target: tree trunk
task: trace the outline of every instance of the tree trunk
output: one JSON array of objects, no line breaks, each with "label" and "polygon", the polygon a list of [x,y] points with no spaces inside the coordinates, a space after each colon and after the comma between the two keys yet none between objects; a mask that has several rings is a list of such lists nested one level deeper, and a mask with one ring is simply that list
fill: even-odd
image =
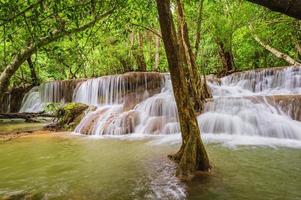
[{"label": "tree trunk", "polygon": [[139,32],[137,36],[138,41],[138,45],[133,45],[132,53],[133,53],[134,58],[135,58],[138,69],[138,71],[146,71],[147,67],[144,56],[143,47],[143,41],[142,34]]},{"label": "tree trunk", "polygon": [[288,55],[284,53],[283,53],[267,44],[264,43],[257,35],[253,34],[254,39],[263,47],[278,58],[280,58],[284,60],[291,65],[301,65],[300,63],[296,61]]},{"label": "tree trunk", "polygon": [[194,55],[190,44],[187,24],[185,20],[183,4],[181,0],[176,1],[177,5],[178,23],[179,28],[178,35],[178,43],[181,45],[179,46],[181,62],[183,62],[183,66],[188,70],[185,70],[188,75],[186,75],[191,77],[187,80],[191,81],[189,82],[190,88],[189,86],[191,96],[193,100],[194,107],[197,112],[201,112],[203,109],[203,105],[205,101],[206,98],[210,98],[211,97],[211,93],[210,93],[206,83],[205,79],[202,81],[197,69]]},{"label": "tree trunk", "polygon": [[31,77],[32,85],[35,86],[39,85],[39,81],[37,77],[35,69],[33,64],[32,61],[31,57],[30,56],[27,60],[27,62],[29,66],[31,74]]},{"label": "tree trunk", "polygon": [[301,19],[301,1],[299,0],[247,0],[250,2],[261,5],[270,9],[273,11],[280,12],[289,16],[299,19]]},{"label": "tree trunk", "polygon": [[139,71],[146,71],[147,67],[144,55],[143,47],[144,49],[143,42],[143,36],[141,32],[139,32],[138,35],[138,50],[140,62]]},{"label": "tree trunk", "polygon": [[200,132],[194,110],[188,87],[188,83],[184,80],[188,78],[185,74],[182,62],[180,56],[179,45],[177,38],[172,15],[170,8],[170,0],[156,0],[162,36],[167,57],[175,98],[177,105],[180,123],[182,138],[182,145],[178,153],[169,157],[180,163],[178,164],[177,174],[180,178],[187,179],[192,178],[197,170],[208,171],[210,168],[208,157],[200,136]]},{"label": "tree trunk", "polygon": [[154,70],[154,71],[158,71],[158,69],[160,62],[160,46],[161,38],[159,36],[155,36],[156,38],[156,42],[155,55]]},{"label": "tree trunk", "polygon": [[34,53],[39,49],[65,36],[66,36],[83,31],[92,26],[98,21],[103,18],[109,15],[114,11],[112,10],[109,11],[101,15],[97,16],[93,20],[82,26],[68,30],[61,29],[57,29],[51,32],[48,36],[39,38],[37,41],[30,43],[18,53],[15,55],[11,63],[7,65],[2,73],[1,72],[0,79],[0,102],[1,102],[5,91],[6,91],[9,85],[9,81],[10,79],[22,64]]},{"label": "tree trunk", "polygon": [[234,71],[234,63],[232,49],[230,48],[227,49],[222,41],[218,38],[216,38],[216,42],[219,50],[218,50],[221,62],[222,62],[223,68],[219,74],[219,76],[224,76],[229,74]]}]

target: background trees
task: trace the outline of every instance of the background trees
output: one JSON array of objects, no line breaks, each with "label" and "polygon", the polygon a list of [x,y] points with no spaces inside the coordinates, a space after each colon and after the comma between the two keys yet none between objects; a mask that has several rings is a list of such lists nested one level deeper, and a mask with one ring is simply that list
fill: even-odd
[{"label": "background trees", "polygon": [[[10,1],[6,0],[1,2],[0,7],[0,72],[3,72],[17,54],[29,44],[37,44],[41,37],[49,36],[55,30],[70,30],[78,28],[94,20],[96,16],[114,10],[101,20],[91,24],[87,29],[58,38],[54,41],[37,49],[30,57],[32,64],[30,69],[26,58],[20,65],[17,70],[13,72],[9,82],[10,87],[18,86],[32,83],[32,69],[34,68],[38,81],[91,77],[95,77],[103,75],[121,73],[134,70],[145,70],[167,71],[167,61],[163,47],[156,8],[155,1],[142,1],[122,0],[104,1],[86,0],[50,1],[46,0]],[[184,4],[190,42],[194,48],[198,45],[196,60],[196,65],[199,72],[226,74],[235,71],[265,67],[289,65],[284,59],[278,58],[267,50],[254,39],[254,33],[264,43],[291,57],[299,63],[301,50],[300,45],[300,21],[290,17],[269,10],[263,7],[245,1],[235,0],[193,0],[189,1],[185,0]],[[137,61],[137,52],[143,63],[143,67]]]}]

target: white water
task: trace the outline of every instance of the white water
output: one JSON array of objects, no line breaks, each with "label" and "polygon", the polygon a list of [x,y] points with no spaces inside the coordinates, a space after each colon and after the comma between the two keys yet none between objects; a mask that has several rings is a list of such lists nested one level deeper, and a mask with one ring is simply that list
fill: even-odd
[{"label": "white water", "polygon": [[[222,78],[220,85],[216,82],[208,82],[213,94],[213,100],[207,103],[205,107],[205,113],[197,117],[198,121],[205,140],[212,141],[218,141],[217,137],[229,144],[251,144],[266,144],[268,140],[273,144],[286,144],[296,146],[301,145],[301,122],[292,119],[292,117],[284,112],[280,106],[270,101],[269,96],[278,95],[286,95],[290,94],[301,95],[301,67],[291,67],[283,69],[274,69],[262,70],[257,72],[253,71],[235,74]],[[92,135],[122,135],[130,133],[136,135],[142,134],[159,135],[173,134],[180,132],[176,106],[173,95],[171,84],[168,75],[165,75],[165,80],[161,82],[162,86],[161,92],[154,95],[150,95],[146,80],[142,85],[143,91],[139,90],[137,85],[133,86],[125,84],[121,76],[114,76],[88,80],[78,84],[73,94],[73,101],[94,105],[98,107],[96,111],[88,113],[75,130],[76,133],[80,133]],[[133,99],[137,101],[135,106],[127,110],[127,103]],[[126,95],[129,87],[135,88],[134,97]]]},{"label": "white water", "polygon": [[39,92],[39,87],[34,87],[27,93],[26,93],[22,101],[22,104],[21,108],[19,112],[37,112],[42,111],[43,107],[43,104],[41,102]]}]

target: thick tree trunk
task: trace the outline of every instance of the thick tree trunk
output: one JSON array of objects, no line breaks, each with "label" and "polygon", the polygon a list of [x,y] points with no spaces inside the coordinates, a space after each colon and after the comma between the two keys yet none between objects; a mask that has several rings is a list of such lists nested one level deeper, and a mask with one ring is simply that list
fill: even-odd
[{"label": "thick tree trunk", "polygon": [[211,95],[205,81],[206,80],[202,81],[201,78],[200,74],[199,74],[196,66],[195,57],[190,44],[189,37],[188,29],[184,14],[184,10],[183,5],[181,0],[177,0],[176,3],[177,3],[178,25],[178,30],[179,28],[178,35],[178,39],[180,55],[181,62],[182,62],[184,67],[187,69],[186,72],[190,76],[189,80],[188,78],[190,87],[189,86],[191,96],[193,100],[194,107],[197,112],[201,112],[203,109],[203,105],[205,101],[206,98],[210,98],[212,96]]},{"label": "thick tree trunk", "polygon": [[296,61],[288,55],[284,53],[283,53],[267,44],[264,43],[257,35],[253,34],[254,39],[263,47],[278,58],[280,58],[284,60],[291,65],[301,65],[300,63]]},{"label": "thick tree trunk", "polygon": [[219,76],[224,76],[229,74],[234,71],[234,63],[232,49],[227,49],[222,41],[218,38],[216,38],[216,42],[219,50],[218,50],[221,62],[222,62],[223,68],[219,74]]},{"label": "thick tree trunk", "polygon": [[9,85],[9,81],[10,79],[22,64],[34,53],[39,49],[65,36],[66,36],[83,31],[92,26],[98,21],[103,18],[109,15],[114,11],[112,10],[109,11],[101,15],[97,16],[93,20],[86,24],[77,28],[72,29],[68,30],[61,29],[57,29],[51,32],[48,36],[39,38],[37,41],[30,43],[18,53],[15,55],[11,63],[7,65],[3,72],[1,73],[0,78],[0,102],[1,102],[5,91],[6,91]]},{"label": "thick tree trunk", "polygon": [[27,64],[28,63],[31,74],[31,77],[32,85],[35,86],[39,85],[39,81],[37,77],[36,72],[31,58],[30,56],[27,60]]},{"label": "thick tree trunk", "polygon": [[299,19],[301,19],[301,1],[299,0],[247,0],[250,2],[261,5],[270,9],[273,11],[280,12],[289,16]]},{"label": "thick tree trunk", "polygon": [[162,36],[168,61],[169,68],[174,91],[175,98],[177,105],[180,123],[182,138],[182,145],[178,153],[170,157],[179,162],[177,174],[180,178],[191,179],[197,170],[207,171],[210,169],[209,160],[205,149],[200,137],[200,132],[198,124],[190,95],[187,81],[184,80],[188,78],[185,74],[182,61],[180,57],[179,44],[177,38],[170,7],[170,0],[157,0],[157,5]]},{"label": "thick tree trunk", "polygon": [[155,58],[154,67],[154,71],[158,71],[158,69],[160,62],[160,47],[161,37],[157,36],[155,36],[156,38],[156,42],[155,46],[156,44],[155,53]]}]

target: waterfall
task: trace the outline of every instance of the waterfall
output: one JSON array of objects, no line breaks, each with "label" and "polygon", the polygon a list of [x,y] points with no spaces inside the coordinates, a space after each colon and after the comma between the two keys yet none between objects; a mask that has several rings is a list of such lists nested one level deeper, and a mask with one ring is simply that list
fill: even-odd
[{"label": "waterfall", "polygon": [[[181,132],[178,121],[177,108],[174,98],[169,74],[135,72],[122,75],[108,76],[92,79],[77,81],[67,81],[51,82],[44,84],[37,89],[31,91],[26,95],[21,112],[30,107],[34,111],[40,109],[39,105],[48,102],[79,102],[98,107],[95,111],[87,113],[75,130],[76,133],[91,135],[107,135],[142,134],[172,134]],[[213,98],[206,103],[204,111],[198,118],[202,134],[252,136],[271,138],[279,138],[301,140],[301,67],[287,67],[256,70],[235,73],[219,80],[213,77],[208,77],[208,84],[213,94]]]},{"label": "waterfall", "polygon": [[228,89],[228,94],[233,95],[233,94],[238,95],[238,94],[243,95],[249,95],[254,94],[261,95],[284,94],[301,94],[301,67],[290,67],[286,68],[270,68],[262,70],[254,70],[245,72],[241,72],[222,78],[222,87],[219,89]]},{"label": "waterfall", "polygon": [[226,97],[215,98],[213,102],[207,103],[205,113],[199,116],[198,119],[202,133],[226,134],[241,135],[254,136],[273,137],[277,138],[300,139],[301,141],[301,123],[293,120],[288,116],[282,113],[280,110],[268,103],[264,97],[254,97],[248,98],[240,97],[238,98]]},{"label": "waterfall", "polygon": [[27,93],[26,93],[22,101],[21,108],[19,112],[38,112],[43,110],[43,104],[41,102],[39,92],[39,87],[34,87]]},{"label": "waterfall", "polygon": [[301,119],[300,115],[301,83],[301,67],[289,67],[287,68],[276,68],[235,73],[221,79],[221,84],[209,82],[213,95],[213,100],[206,104],[204,114],[197,117],[202,133],[224,134],[253,136],[258,136],[276,138],[296,139],[301,141],[301,122],[297,121]]},{"label": "waterfall", "polygon": [[109,76],[88,80],[79,85],[74,94],[74,101],[97,106],[97,110],[87,115],[76,128],[75,132],[84,134],[103,135],[121,135],[135,132],[135,127],[139,125],[142,119],[141,114],[135,106],[141,102],[143,102],[153,98],[152,96],[160,92],[165,82],[164,76],[158,73],[130,73],[123,75]]},{"label": "waterfall", "polygon": [[43,110],[45,105],[52,102],[57,103],[63,103],[72,102],[73,100],[72,96],[76,86],[84,80],[78,79],[80,80],[72,80],[58,81],[48,82],[44,83],[38,87],[35,87],[30,90],[24,97],[22,101],[21,108],[18,112],[39,112]]}]

